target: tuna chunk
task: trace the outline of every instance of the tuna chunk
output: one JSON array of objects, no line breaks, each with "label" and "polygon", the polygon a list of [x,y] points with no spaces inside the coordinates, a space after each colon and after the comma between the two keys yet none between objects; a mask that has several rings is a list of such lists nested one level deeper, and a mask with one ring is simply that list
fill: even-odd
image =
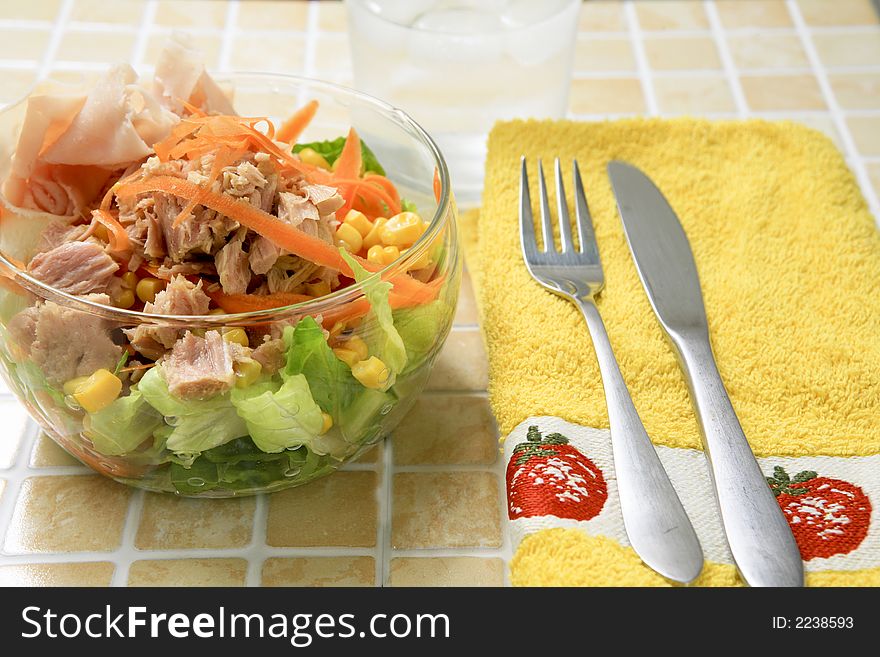
[{"label": "tuna chunk", "polygon": [[306,184],[301,188],[307,197],[317,208],[320,215],[327,215],[332,213],[341,208],[345,201],[335,188],[330,186],[311,184]]},{"label": "tuna chunk", "polygon": [[235,379],[233,366],[236,356],[241,356],[235,349],[243,350],[242,346],[224,340],[218,331],[208,331],[203,339],[188,332],[175,344],[173,349],[163,362],[162,371],[170,392],[177,397],[187,400],[203,400],[228,391],[233,386]]},{"label": "tuna chunk", "polygon": [[72,226],[63,220],[55,220],[48,224],[41,234],[35,253],[41,253],[49,251],[67,242],[77,240],[84,235],[89,226],[82,224]]},{"label": "tuna chunk", "polygon": [[283,339],[277,338],[273,339],[266,336],[266,341],[252,352],[251,357],[262,365],[262,371],[270,375],[274,374],[286,364],[285,351],[285,345]]},{"label": "tuna chunk", "polygon": [[104,292],[119,265],[96,243],[72,241],[64,243],[46,252],[38,254],[29,262],[28,270],[35,278],[64,292],[79,295]]},{"label": "tuna chunk", "polygon": [[288,192],[281,192],[279,195],[278,214],[279,218],[292,225],[297,226],[307,219],[316,221],[320,219],[318,207],[311,201],[305,197]]},{"label": "tuna chunk", "polygon": [[[122,347],[114,343],[110,336],[111,324],[96,316],[61,306],[46,300],[41,304],[22,311],[10,321],[9,328],[11,335],[20,342],[19,346],[27,352],[34,364],[38,366],[50,384],[58,386],[75,377],[89,375],[101,368],[113,370],[122,353]],[[90,300],[106,304],[111,303],[107,295],[90,295]]]},{"label": "tuna chunk", "polygon": [[165,238],[165,246],[168,254],[174,261],[182,261],[191,252],[211,254],[214,242],[214,235],[209,225],[205,222],[197,221],[195,216],[191,215],[183,220],[178,226],[172,225],[184,206],[184,202],[180,201],[174,197],[159,192],[155,196],[155,213]]},{"label": "tuna chunk", "polygon": [[248,258],[249,264],[252,271],[256,274],[260,275],[265,274],[270,270],[282,253],[282,250],[278,247],[270,240],[262,236],[257,236],[251,243]]},{"label": "tuna chunk", "polygon": [[215,265],[224,293],[229,294],[245,294],[250,280],[250,273],[248,255],[242,249],[243,236],[231,241],[219,251],[215,257]]},{"label": "tuna chunk", "polygon": [[[211,299],[203,292],[201,280],[197,286],[182,276],[178,275],[172,279],[165,289],[157,294],[154,302],[145,304],[144,313],[171,315],[206,315]],[[174,346],[180,336],[182,328],[141,325],[134,329],[129,329],[125,332],[134,348],[147,357],[155,360],[164,354],[166,350]]]}]

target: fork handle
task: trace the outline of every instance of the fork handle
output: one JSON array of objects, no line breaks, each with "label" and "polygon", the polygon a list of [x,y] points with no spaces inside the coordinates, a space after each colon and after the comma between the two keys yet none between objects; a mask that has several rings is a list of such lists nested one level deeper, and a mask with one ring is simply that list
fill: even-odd
[{"label": "fork handle", "polygon": [[703,568],[703,554],[694,529],[645,429],[632,400],[616,360],[603,321],[591,296],[575,299],[583,314],[593,341],[605,392],[610,428],[614,465],[623,520],[627,536],[635,551],[645,564],[669,579],[684,583],[694,580]]}]

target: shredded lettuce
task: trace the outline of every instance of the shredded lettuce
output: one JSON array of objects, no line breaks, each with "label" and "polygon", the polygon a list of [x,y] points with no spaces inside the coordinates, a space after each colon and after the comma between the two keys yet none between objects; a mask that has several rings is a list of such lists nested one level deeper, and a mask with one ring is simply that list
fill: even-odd
[{"label": "shredded lettuce", "polygon": [[235,438],[247,435],[248,431],[244,420],[238,415],[227,394],[216,396],[208,400],[182,400],[171,394],[160,372],[162,366],[156,366],[147,372],[139,382],[137,388],[152,407],[164,416],[171,430],[167,437],[166,448],[174,453],[196,454],[223,444]]},{"label": "shredded lettuce", "polygon": [[404,342],[394,324],[392,311],[389,300],[389,293],[392,288],[392,284],[381,279],[365,269],[341,247],[340,252],[353,271],[356,282],[361,284],[365,296],[371,307],[371,317],[376,317],[377,329],[368,331],[364,337],[372,355],[376,356],[384,362],[391,374],[383,390],[391,387],[397,374],[405,368],[407,361],[407,352]]},{"label": "shredded lettuce", "polygon": [[[332,166],[343,150],[346,140],[346,136],[341,136],[334,140],[297,144],[293,147],[292,152],[297,153],[306,148],[310,148],[319,154]],[[361,139],[362,161],[365,172],[372,172],[385,176],[385,171],[372,151]]]},{"label": "shredded lettuce", "polygon": [[139,390],[132,390],[128,396],[118,398],[105,408],[95,413],[88,414],[84,419],[84,432],[99,453],[110,456],[117,456],[131,452],[152,435],[163,423],[163,418],[147,401]]},{"label": "shredded lettuce", "polygon": [[322,411],[313,399],[305,375],[299,374],[287,376],[283,384],[275,391],[250,386],[246,388],[232,390],[231,401],[237,410],[239,416],[244,419],[249,433],[255,445],[261,450],[268,453],[277,453],[291,447],[314,446],[323,423]]},{"label": "shredded lettuce", "polygon": [[430,303],[411,308],[398,310],[393,313],[394,323],[406,349],[408,362],[415,364],[420,364],[440,342],[448,325],[452,313],[447,303],[442,300],[436,300]]}]

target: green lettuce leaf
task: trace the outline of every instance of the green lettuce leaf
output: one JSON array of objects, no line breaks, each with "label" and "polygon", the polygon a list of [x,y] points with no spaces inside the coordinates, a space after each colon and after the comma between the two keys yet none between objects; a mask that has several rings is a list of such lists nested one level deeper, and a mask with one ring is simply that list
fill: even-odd
[{"label": "green lettuce leaf", "polygon": [[417,205],[413,202],[405,198],[400,198],[401,210],[403,212],[412,212],[418,214],[418,210]]},{"label": "green lettuce leaf", "polygon": [[444,300],[436,300],[430,303],[411,308],[394,311],[394,323],[405,347],[408,361],[413,367],[421,363],[439,344],[448,328],[452,310]]},{"label": "green lettuce leaf", "polygon": [[256,389],[252,386],[231,391],[231,400],[240,417],[244,419],[249,433],[255,445],[264,452],[277,453],[291,447],[307,446],[315,444],[323,423],[322,411],[313,399],[305,375],[300,374],[287,376],[284,382],[277,391]]},{"label": "green lettuce leaf", "polygon": [[87,414],[83,421],[85,435],[89,438],[98,452],[110,456],[122,455],[133,451],[153,434],[164,422],[163,418],[147,401],[139,390],[132,390],[128,396],[118,398],[105,408],[95,413]]},{"label": "green lettuce leaf", "polygon": [[364,337],[371,353],[383,361],[392,374],[383,389],[387,390],[394,382],[395,376],[405,368],[407,361],[407,352],[401,336],[395,327],[388,294],[392,288],[392,283],[382,280],[364,268],[341,247],[340,252],[353,271],[356,282],[361,284],[366,298],[370,304],[371,310],[366,322],[369,326],[371,318],[375,318],[377,325],[375,329],[368,331]]},{"label": "green lettuce leaf", "polygon": [[219,395],[207,400],[182,400],[171,394],[160,372],[161,365],[149,370],[140,381],[137,387],[151,406],[164,415],[171,430],[167,437],[166,448],[172,452],[190,454],[199,453],[225,443],[248,433],[244,420],[240,418],[230,400],[229,394]]},{"label": "green lettuce leaf", "polygon": [[338,422],[340,410],[348,405],[355,390],[363,388],[354,378],[348,366],[336,356],[328,345],[322,327],[311,317],[305,317],[294,327],[286,327],[283,334],[286,350],[287,363],[281,373],[283,378],[303,374],[308,381],[313,398],[323,410],[327,412]]},{"label": "green lettuce leaf", "polygon": [[[340,155],[345,145],[346,137],[342,136],[334,140],[327,140],[318,142],[304,143],[298,143],[293,147],[292,152],[297,153],[306,148],[310,148],[324,157],[328,164],[332,165]],[[385,170],[378,161],[372,150],[361,139],[362,161],[365,172],[372,172],[385,176]]]}]

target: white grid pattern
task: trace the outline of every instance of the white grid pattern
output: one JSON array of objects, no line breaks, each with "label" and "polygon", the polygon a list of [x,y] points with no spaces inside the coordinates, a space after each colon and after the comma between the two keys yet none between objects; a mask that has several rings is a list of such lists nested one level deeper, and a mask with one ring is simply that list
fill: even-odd
[{"label": "white grid pattern", "polygon": [[[795,0],[785,0],[795,28],[765,28],[725,29],[712,0],[701,0],[710,24],[710,30],[677,30],[650,34],[654,37],[709,36],[715,41],[722,64],[722,71],[692,70],[659,73],[651,69],[644,45],[644,35],[633,0],[624,1],[625,32],[580,32],[581,39],[628,38],[636,60],[637,71],[575,71],[577,79],[638,78],[645,98],[647,115],[668,116],[658,105],[653,82],[657,77],[722,75],[728,82],[737,111],[705,115],[718,118],[747,117],[808,119],[830,117],[844,151],[875,217],[880,217],[880,201],[868,178],[866,163],[880,162],[880,157],[861,156],[846,122],[846,116],[880,116],[880,109],[847,111],[841,109],[829,82],[828,73],[863,72],[880,73],[880,62],[866,66],[827,68],[820,59],[813,41],[813,34],[872,31],[876,28],[814,28],[806,25]],[[238,557],[248,559],[246,585],[259,586],[263,562],[270,557],[327,556],[374,556],[377,583],[388,583],[391,558],[410,556],[449,556],[510,557],[510,544],[506,532],[500,548],[393,550],[391,544],[392,477],[396,472],[489,471],[496,475],[500,505],[499,514],[504,517],[504,464],[499,458],[493,466],[394,466],[392,441],[386,441],[380,462],[350,464],[345,470],[374,470],[379,478],[378,519],[375,548],[272,548],[265,544],[268,504],[264,496],[257,496],[250,545],[239,549],[140,550],[133,547],[145,493],[135,492],[129,504],[120,547],[110,552],[14,554],[0,551],[0,565],[39,563],[110,561],[116,565],[111,584],[125,586],[132,561],[148,559],[172,559],[206,557]],[[828,111],[751,112],[740,82],[740,74],[728,46],[728,37],[756,34],[797,35],[807,54],[810,67],[790,69],[749,69],[749,75],[764,73],[775,75],[812,73],[818,81]],[[0,76],[3,70],[36,70],[41,77],[53,70],[92,72],[105,68],[101,63],[56,60],[59,44],[67,30],[132,34],[131,62],[145,73],[151,69],[144,59],[151,36],[170,33],[171,29],[154,23],[157,7],[156,0],[147,2],[139,25],[111,25],[70,21],[74,0],[64,0],[54,22],[22,20],[0,16],[0,29],[50,32],[46,54],[39,60],[0,59]],[[27,477],[80,474],[89,473],[85,467],[71,466],[32,468],[30,463],[38,428],[30,421],[10,469],[0,470],[0,480],[6,480],[0,496],[0,536],[11,523],[21,485]],[[271,31],[272,35],[306,36],[303,69],[291,71],[315,77],[319,40],[346,38],[337,33],[320,32],[321,3],[310,2],[304,29]],[[230,68],[235,37],[244,33],[238,24],[240,0],[228,1],[224,27],[187,29],[193,34],[220,37],[221,46],[216,67],[222,71]],[[573,114],[578,119],[609,119],[632,114]],[[485,392],[432,391],[428,395],[455,393],[485,396]],[[477,325],[456,325],[454,331],[479,331]],[[0,383],[0,400],[9,399],[11,395]],[[247,36],[259,36],[266,31],[247,30]],[[332,73],[337,78],[348,74],[347,69]]]}]

